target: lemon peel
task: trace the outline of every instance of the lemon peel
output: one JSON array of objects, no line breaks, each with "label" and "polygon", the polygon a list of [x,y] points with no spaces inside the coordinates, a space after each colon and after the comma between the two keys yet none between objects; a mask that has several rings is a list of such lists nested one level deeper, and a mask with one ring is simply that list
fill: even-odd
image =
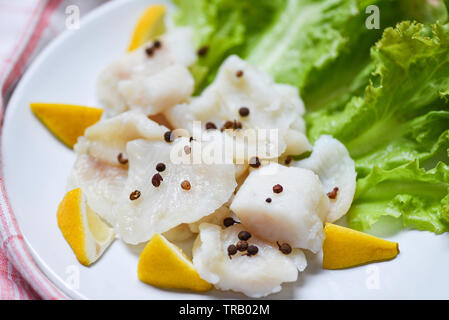
[{"label": "lemon peel", "polygon": [[105,223],[101,219],[98,215],[89,208],[80,188],[68,191],[59,205],[57,212],[57,219],[58,225],[64,237],[72,249],[80,263],[87,266],[96,261],[104,252],[114,239],[114,234],[111,228]]},{"label": "lemon peel", "polygon": [[133,50],[139,47],[148,41],[151,40],[165,32],[164,16],[165,16],[166,9],[164,5],[151,5],[144,11],[137,22],[132,35],[130,43],[128,48],[128,52]]},{"label": "lemon peel", "polygon": [[326,223],[324,230],[325,234],[325,239],[323,245],[323,269],[339,269],[351,267],[372,262],[388,260],[393,259],[399,252],[398,243],[389,241],[367,234],[351,229],[329,223]]},{"label": "lemon peel", "polygon": [[199,292],[209,291],[213,286],[201,278],[188,257],[183,253],[181,249],[171,243],[163,236],[159,234],[155,234],[146,246],[140,256],[138,266],[138,277],[141,281],[157,287],[172,289],[188,289]]},{"label": "lemon peel", "polygon": [[47,129],[66,145],[72,149],[78,138],[84,134],[85,129],[98,122],[101,118],[103,111],[102,109],[84,106],[67,104],[51,103],[30,103],[30,107],[32,111],[41,122],[45,125]]}]

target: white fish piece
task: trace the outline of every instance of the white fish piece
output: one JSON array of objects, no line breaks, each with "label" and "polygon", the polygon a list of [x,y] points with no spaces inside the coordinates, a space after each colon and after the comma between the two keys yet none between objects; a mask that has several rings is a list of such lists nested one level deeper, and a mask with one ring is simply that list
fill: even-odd
[{"label": "white fish piece", "polygon": [[[119,218],[115,228],[125,242],[135,244],[149,240],[156,233],[163,233],[182,223],[192,223],[213,212],[227,202],[232,195],[236,186],[234,164],[216,164],[192,163],[191,159],[195,158],[200,142],[194,141],[190,142],[188,138],[181,137],[170,143],[158,141],[135,140],[127,143],[127,152],[129,159],[129,169],[127,181],[119,202],[115,209]],[[155,168],[158,163],[164,163],[166,167],[164,171],[159,173],[163,179],[158,187],[152,185],[152,178],[157,172]],[[136,200],[130,200],[130,194],[136,190],[140,191],[140,197]],[[180,184],[185,180],[190,183],[190,190],[183,189]],[[184,147],[191,147],[188,155],[184,153]]]},{"label": "white fish piece", "polygon": [[193,79],[187,67],[196,61],[196,54],[191,42],[191,28],[176,28],[163,35],[160,39],[162,47],[154,51],[153,55],[148,56],[145,50],[154,43],[150,42],[131,52],[127,53],[104,69],[97,79],[97,96],[100,102],[104,106],[106,116],[112,116],[130,109],[137,109],[147,114],[156,114],[186,100],[193,91]]},{"label": "white fish piece", "polygon": [[[289,130],[297,131],[297,135],[302,135],[301,139],[295,139],[296,144],[303,143],[299,150],[309,150],[310,146],[305,135],[305,126],[302,116],[305,111],[304,105],[299,95],[297,88],[289,85],[275,83],[271,76],[258,70],[233,54],[225,60],[220,68],[215,80],[200,96],[191,98],[189,102],[175,106],[164,114],[174,127],[192,130],[194,120],[201,121],[203,126],[208,122],[213,122],[219,129],[227,121],[237,120],[242,123],[243,129],[273,129],[277,131],[282,141]],[[238,113],[241,107],[247,107],[250,112],[248,116],[242,116]],[[294,146],[291,151],[298,152],[298,145]],[[239,71],[243,72],[242,76],[236,76]]]},{"label": "white fish piece", "polygon": [[124,97],[130,110],[139,110],[148,115],[155,115],[185,100],[193,93],[194,85],[194,80],[187,68],[179,64],[175,64],[166,68],[152,76],[143,76],[137,75],[128,80],[122,80],[117,85],[117,89],[119,94]]},{"label": "white fish piece", "polygon": [[304,133],[298,130],[288,129],[284,136],[284,140],[285,142],[286,148],[283,153],[285,156],[292,155],[300,155],[312,149],[312,147]]},{"label": "white fish piece", "polygon": [[68,185],[67,190],[72,190],[80,187],[87,200],[88,206],[111,225],[115,224],[116,218],[114,214],[114,208],[123,192],[123,190],[128,174],[127,169],[120,167],[107,164],[86,154],[80,154],[74,164],[68,180]]},{"label": "white fish piece", "polygon": [[189,226],[190,231],[194,233],[199,233],[200,231],[199,226],[203,223],[215,224],[216,225],[223,226],[223,222],[225,218],[230,217],[235,217],[235,215],[230,211],[229,207],[229,203],[226,203],[211,214],[202,218],[194,223],[190,223]]},{"label": "white fish piece", "polygon": [[164,133],[168,131],[168,128],[162,126],[151,120],[145,115],[139,112],[134,111],[130,111],[121,114],[109,119],[103,120],[86,129],[84,136],[79,138],[78,142],[73,149],[79,154],[86,153],[97,159],[101,160],[109,164],[122,166],[118,161],[118,156],[121,152],[125,160],[126,158],[126,146],[127,142],[137,139],[158,140],[163,140]]},{"label": "white fish piece", "polygon": [[327,222],[334,222],[346,214],[352,203],[356,188],[356,175],[355,164],[348,151],[344,145],[336,139],[328,135],[322,135],[315,143],[312,154],[309,158],[296,162],[292,162],[292,166],[295,166],[311,170],[318,175],[323,186],[325,193],[331,192],[336,186],[338,189],[336,199],[330,199],[330,208],[329,213],[326,219]]},{"label": "white fish piece", "polygon": [[227,252],[228,245],[238,243],[238,233],[246,228],[242,225],[237,224],[225,229],[213,224],[203,223],[199,227],[200,233],[194,244],[193,251],[193,263],[201,278],[213,284],[217,289],[241,292],[250,297],[257,298],[266,296],[281,291],[281,283],[297,281],[299,271],[303,271],[307,265],[306,259],[301,249],[293,249],[291,253],[287,255],[280,252],[276,244],[269,243],[260,239],[253,235],[247,242],[258,247],[258,253],[253,256],[247,256],[240,252],[230,258]]},{"label": "white fish piece", "polygon": [[[251,233],[263,239],[274,243],[278,241],[287,243],[296,248],[308,249],[315,253],[320,251],[324,239],[323,222],[328,213],[329,202],[324,192],[318,176],[310,170],[300,168],[283,166],[276,163],[270,163],[252,171],[239,190],[231,204],[230,208]],[[274,185],[282,186],[282,192],[274,193]],[[269,197],[272,202],[266,202]]]}]

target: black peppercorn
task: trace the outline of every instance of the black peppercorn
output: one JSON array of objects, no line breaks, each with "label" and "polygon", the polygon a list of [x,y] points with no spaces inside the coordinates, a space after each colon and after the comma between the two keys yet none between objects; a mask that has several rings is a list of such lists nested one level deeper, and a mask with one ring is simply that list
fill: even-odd
[{"label": "black peppercorn", "polygon": [[258,252],[258,248],[254,245],[249,245],[247,249],[247,255],[249,256],[256,255]]},{"label": "black peppercorn", "polygon": [[238,238],[241,240],[246,241],[251,238],[251,234],[249,232],[245,231],[240,231],[238,234]]}]

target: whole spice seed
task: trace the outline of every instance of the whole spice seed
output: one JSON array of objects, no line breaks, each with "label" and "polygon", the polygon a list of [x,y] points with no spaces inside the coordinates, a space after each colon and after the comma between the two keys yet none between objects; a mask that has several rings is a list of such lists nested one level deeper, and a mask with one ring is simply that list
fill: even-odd
[{"label": "whole spice seed", "polygon": [[247,249],[247,255],[249,256],[256,255],[258,252],[258,247],[257,247],[254,245],[249,245]]},{"label": "whole spice seed", "polygon": [[273,192],[279,194],[277,193],[281,193],[283,191],[283,187],[279,184],[275,184],[277,185],[273,186]]},{"label": "whole spice seed", "polygon": [[223,224],[225,227],[229,227],[236,223],[236,222],[232,217],[228,217],[223,220]]},{"label": "whole spice seed", "polygon": [[238,242],[236,247],[238,251],[242,252],[247,250],[248,248],[248,242],[246,241],[240,241]]},{"label": "whole spice seed", "polygon": [[242,70],[238,70],[236,73],[236,76],[240,78],[241,77],[245,74],[244,73]]},{"label": "whole spice seed", "polygon": [[240,129],[242,129],[242,125],[241,122],[239,122],[235,120],[234,119],[233,124],[232,128],[235,130]]},{"label": "whole spice seed", "polygon": [[140,197],[141,193],[140,191],[136,190],[131,193],[129,198],[133,201],[138,199]]},{"label": "whole spice seed", "polygon": [[242,125],[241,122],[235,120],[233,121],[229,121],[229,120],[225,122],[221,128],[221,131],[223,131],[227,129],[234,129],[232,130],[242,129]]},{"label": "whole spice seed", "polygon": [[272,201],[272,199],[271,198],[267,198],[265,201],[268,203],[271,203]]},{"label": "whole spice seed", "polygon": [[155,40],[153,44],[153,47],[157,49],[161,48],[162,44],[160,40]]},{"label": "whole spice seed", "polygon": [[290,245],[286,243],[279,244],[279,242],[277,242],[277,244],[279,248],[279,249],[282,253],[287,255],[291,253],[292,251],[292,249]]},{"label": "whole spice seed", "polygon": [[172,131],[168,131],[164,133],[164,140],[167,142],[172,142],[174,140],[172,136],[172,134],[173,136]]},{"label": "whole spice seed", "polygon": [[191,189],[191,185],[189,181],[185,180],[181,182],[181,188],[185,190],[189,190]]},{"label": "whole spice seed", "polygon": [[148,57],[149,57],[153,56],[154,52],[154,47],[149,47],[145,49],[145,51]]},{"label": "whole spice seed", "polygon": [[287,156],[285,160],[285,164],[288,165],[291,163],[292,159],[292,157],[291,156]]},{"label": "whole spice seed", "polygon": [[119,153],[117,158],[119,163],[122,164],[126,164],[128,163],[128,159],[123,158],[123,154],[121,153]]},{"label": "whole spice seed", "polygon": [[191,153],[191,147],[189,146],[184,146],[184,151],[187,155]]},{"label": "whole spice seed", "polygon": [[159,187],[161,183],[162,180],[163,182],[163,180],[162,176],[158,173],[156,173],[152,178],[152,183],[154,187]]},{"label": "whole spice seed", "polygon": [[339,189],[338,187],[334,187],[332,191],[328,193],[327,194],[328,198],[332,199],[336,199]]},{"label": "whole spice seed", "polygon": [[239,110],[239,112],[240,116],[245,117],[249,115],[250,111],[247,107],[241,107]]},{"label": "whole spice seed", "polygon": [[221,131],[226,130],[224,129],[229,129],[233,128],[234,125],[232,121],[226,121],[223,125],[221,129]]},{"label": "whole spice seed", "polygon": [[232,245],[229,245],[227,249],[228,255],[231,259],[231,256],[236,254],[237,253],[237,249],[235,245],[231,244]]},{"label": "whole spice seed", "polygon": [[261,163],[258,157],[257,156],[255,157],[251,157],[249,160],[249,164],[252,168],[256,168],[260,167]]},{"label": "whole spice seed", "polygon": [[216,125],[212,122],[207,122],[205,125],[206,130],[217,129]]},{"label": "whole spice seed", "polygon": [[198,55],[201,56],[205,56],[207,53],[209,49],[209,47],[207,46],[203,46],[199,48],[197,52]]},{"label": "whole spice seed", "polygon": [[163,172],[166,168],[165,164],[163,163],[158,163],[156,166],[156,170],[159,172]]},{"label": "whole spice seed", "polygon": [[240,231],[238,234],[238,238],[241,240],[246,241],[251,238],[251,234],[249,232],[245,231]]}]

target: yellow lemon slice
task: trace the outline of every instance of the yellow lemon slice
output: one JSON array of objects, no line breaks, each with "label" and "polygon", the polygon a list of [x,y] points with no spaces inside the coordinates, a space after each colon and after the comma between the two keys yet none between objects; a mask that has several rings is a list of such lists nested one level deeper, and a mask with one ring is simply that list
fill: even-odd
[{"label": "yellow lemon slice", "polygon": [[165,29],[164,18],[166,10],[164,5],[152,5],[147,8],[140,17],[134,29],[128,49],[129,52],[139,47],[150,40],[164,33]]},{"label": "yellow lemon slice", "polygon": [[169,242],[166,238],[159,234],[155,234],[146,246],[140,256],[138,266],[138,278],[144,282],[162,288],[187,289],[201,292],[210,290],[212,285],[200,278],[192,263],[188,257],[184,254],[180,248]]},{"label": "yellow lemon slice", "polygon": [[57,213],[57,217],[58,225],[64,237],[72,249],[80,263],[87,266],[93,263],[102,255],[105,250],[112,242],[115,236],[111,228],[105,223],[101,219],[98,215],[89,208],[80,188],[68,192],[59,205]]},{"label": "yellow lemon slice", "polygon": [[370,235],[334,224],[326,223],[324,230],[326,236],[323,245],[323,269],[339,269],[351,267],[367,263],[392,259],[399,253],[398,243],[389,241]]},{"label": "yellow lemon slice", "polygon": [[37,117],[47,128],[51,132],[60,140],[69,147],[72,148],[77,141],[78,137],[83,135],[86,128],[99,121],[102,115],[103,111],[102,109],[76,105],[49,103],[30,103],[31,110]]}]

